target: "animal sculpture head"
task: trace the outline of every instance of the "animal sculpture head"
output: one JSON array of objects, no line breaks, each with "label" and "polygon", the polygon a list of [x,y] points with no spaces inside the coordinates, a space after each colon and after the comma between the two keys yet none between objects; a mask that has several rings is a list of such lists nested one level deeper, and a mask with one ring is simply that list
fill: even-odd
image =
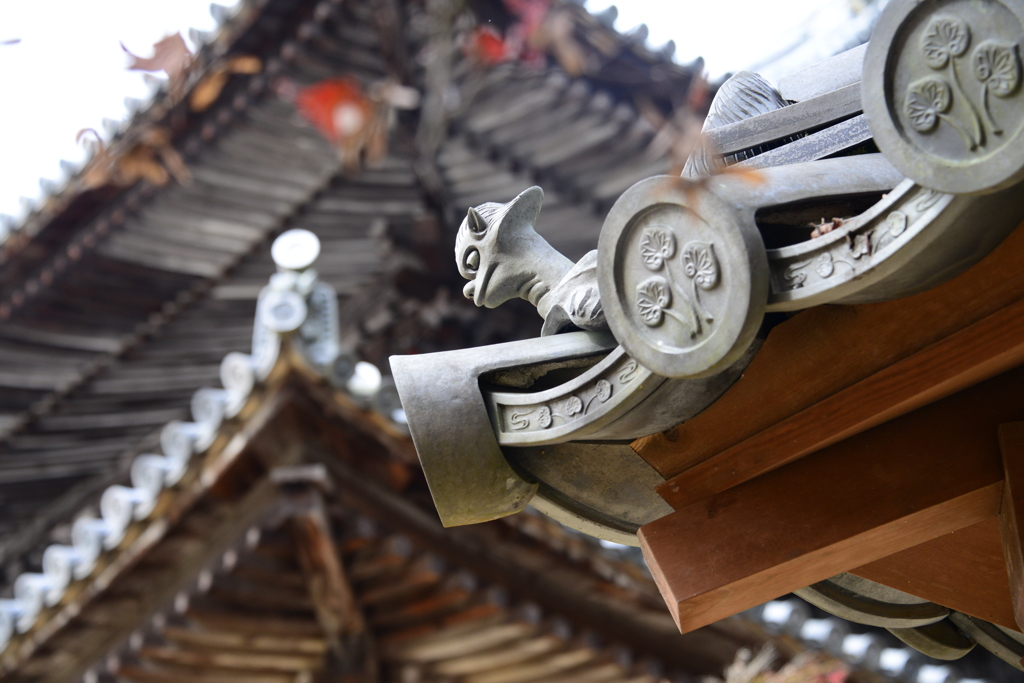
[{"label": "animal sculpture head", "polygon": [[455,251],[460,273],[469,280],[462,292],[477,305],[493,308],[513,298],[520,297],[537,306],[542,316],[547,314],[544,298],[572,267],[572,262],[549,245],[534,229],[544,197],[541,187],[531,187],[506,204],[490,202],[470,208],[457,233]]}]

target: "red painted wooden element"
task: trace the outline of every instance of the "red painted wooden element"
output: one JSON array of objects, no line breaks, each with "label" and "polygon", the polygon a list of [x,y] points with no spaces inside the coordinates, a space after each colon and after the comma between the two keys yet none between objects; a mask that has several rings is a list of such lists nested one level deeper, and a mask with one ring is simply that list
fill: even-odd
[{"label": "red painted wooden element", "polygon": [[999,439],[1003,457],[1004,475],[1004,486],[999,518],[1002,543],[1009,579],[1010,589],[1018,631],[1024,628],[1024,558],[1021,535],[1024,530],[1024,421],[1000,426]]}]

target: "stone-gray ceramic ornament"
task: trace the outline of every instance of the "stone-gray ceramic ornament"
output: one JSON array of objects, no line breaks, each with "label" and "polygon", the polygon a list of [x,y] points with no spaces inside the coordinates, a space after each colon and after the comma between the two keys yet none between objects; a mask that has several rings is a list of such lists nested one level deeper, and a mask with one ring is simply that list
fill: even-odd
[{"label": "stone-gray ceramic ornament", "polygon": [[929,189],[958,194],[990,192],[1024,179],[1024,105],[1020,51],[1024,36],[1024,0],[892,0],[879,19],[866,53],[862,81],[862,101],[876,145],[903,174]]},{"label": "stone-gray ceramic ornament", "polygon": [[740,220],[728,202],[708,189],[674,177],[658,176],[639,182],[624,193],[608,213],[599,241],[598,281],[608,323],[614,335],[630,355],[656,374],[677,378],[695,378],[715,374],[735,361],[753,341],[765,309],[768,289],[768,269],[764,245],[753,221]]}]

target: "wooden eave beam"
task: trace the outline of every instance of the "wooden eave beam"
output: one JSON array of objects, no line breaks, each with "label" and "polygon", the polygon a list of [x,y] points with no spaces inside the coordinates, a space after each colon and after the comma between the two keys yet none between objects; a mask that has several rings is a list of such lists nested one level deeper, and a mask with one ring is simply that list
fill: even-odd
[{"label": "wooden eave beam", "polygon": [[340,561],[340,555],[331,535],[322,499],[317,493],[310,493],[311,503],[308,509],[299,512],[292,517],[290,526],[297,546],[299,561],[307,580],[307,587],[319,620],[334,648],[340,650],[341,641],[348,636],[363,636],[366,631],[366,624],[356,605],[353,592]]},{"label": "wooden eave beam", "polygon": [[1024,362],[1024,304],[1024,299],[1004,308],[828,397],[675,476],[657,490],[676,509],[744,482],[1001,373]]},{"label": "wooden eave beam", "polygon": [[1001,543],[998,517],[991,517],[983,521],[873,562],[851,569],[850,573],[905,592],[918,597],[1008,628],[1020,630],[1015,620],[1006,563]]},{"label": "wooden eave beam", "polygon": [[882,559],[957,530],[993,519],[1000,512],[1004,483],[1003,460],[997,436],[999,426],[1024,417],[1024,369],[1016,369],[720,493],[716,493],[641,528],[639,535],[649,565],[682,631],[690,630],[834,575]]},{"label": "wooden eave beam", "polygon": [[635,441],[633,448],[668,480],[658,491],[675,507],[683,507],[710,493],[719,492],[997,374],[1024,361],[1024,280],[1018,276],[1024,269],[1024,229],[1018,228],[991,254],[960,276],[921,294],[889,302],[851,306],[824,306],[804,311],[774,328],[741,379],[719,400],[696,417],[667,432]]},{"label": "wooden eave beam", "polygon": [[1004,477],[1004,485],[999,517],[1000,536],[1007,569],[1014,613],[1018,630],[1024,630],[1024,539],[1022,535],[1024,531],[1024,421],[1001,425],[999,432],[999,442],[1003,457]]}]

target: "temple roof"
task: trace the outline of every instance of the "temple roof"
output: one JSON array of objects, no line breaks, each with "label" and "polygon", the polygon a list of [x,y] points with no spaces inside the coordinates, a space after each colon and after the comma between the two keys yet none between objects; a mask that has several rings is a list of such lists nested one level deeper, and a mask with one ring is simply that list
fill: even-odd
[{"label": "temple roof", "polygon": [[[0,554],[9,594],[19,577],[36,575],[48,547],[73,547],[73,520],[107,521],[99,507],[105,493],[128,483],[140,455],[166,452],[167,423],[203,425],[197,389],[221,385],[226,354],[252,351],[257,299],[275,270],[270,243],[285,230],[305,228],[319,237],[316,276],[338,293],[338,339],[348,358],[384,367],[387,355],[477,346],[535,335],[541,320],[526,306],[481,315],[462,296],[449,251],[458,217],[479,201],[507,199],[540,181],[548,192],[539,231],[572,259],[594,247],[606,209],[630,184],[673,167],[668,149],[654,145],[660,119],[682,106],[699,64],[682,66],[570,3],[576,40],[593,65],[573,77],[550,54],[542,64],[503,63],[483,72],[472,71],[458,52],[453,77],[463,97],[438,139],[435,167],[425,166],[417,142],[423,118],[399,111],[385,156],[352,172],[329,143],[275,93],[281,78],[303,86],[342,74],[372,83],[398,73],[429,98],[429,76],[413,57],[426,41],[420,4],[400,4],[400,26],[383,23],[365,4],[252,1],[224,13],[218,34],[207,36],[181,96],[163,87],[116,132],[105,157],[96,156],[61,189],[45,199],[0,249],[0,523]],[[609,681],[657,681],[665,672],[718,673],[740,646],[758,647],[774,634],[762,621],[740,616],[685,637],[677,634],[646,571],[543,518],[524,516],[452,533],[441,541],[412,452],[386,379],[363,396],[332,368],[316,367],[286,343],[279,363],[239,399],[238,414],[217,420],[206,448],[196,448],[184,485],[163,490],[155,515],[127,522],[125,538],[18,635],[2,660],[11,679],[60,680],[84,672],[153,683],[182,670],[220,676],[224,658],[262,647],[248,638],[254,618],[269,633],[267,614],[284,609],[304,623],[303,635],[269,647],[288,676],[319,669],[325,645],[296,584],[295,557],[286,557],[289,531],[259,515],[274,507],[261,500],[209,543],[213,522],[236,513],[218,497],[264,480],[243,468],[220,470],[225,462],[267,463],[252,438],[275,419],[341,436],[345,468],[336,465],[331,476],[350,492],[332,500],[336,537],[386,664],[411,680],[558,680],[563,669]],[[190,179],[166,184],[88,181],[99,165],[146,148],[159,153],[152,131],[166,132]],[[212,106],[193,112],[186,100],[227,57],[258,54],[261,73],[232,76]],[[508,634],[538,669],[450,644],[464,630]],[[782,639],[785,657],[816,643],[797,618]],[[389,484],[395,509],[384,515],[355,491]],[[134,591],[174,575],[166,591],[123,609]],[[395,561],[388,594],[375,580],[381,558]],[[226,654],[195,644],[196,633],[222,635]],[[480,2],[476,12],[508,22],[500,4]],[[384,48],[396,29],[408,48],[404,58]],[[873,681],[878,658],[856,680]],[[576,598],[555,605],[554,592],[573,593]],[[65,659],[48,655],[63,644],[72,653]],[[368,440],[376,443],[368,454],[352,454]],[[594,634],[581,627],[589,619],[601,621]],[[96,653],[122,653],[97,665]],[[434,598],[451,609],[422,607]],[[142,628],[150,612],[163,616]]]},{"label": "temple roof", "polygon": [[[321,273],[341,294],[348,341],[381,366],[388,353],[456,346],[456,340],[436,341],[421,329],[438,321],[409,325],[406,314],[472,316],[450,284],[446,241],[452,218],[480,199],[513,196],[522,186],[542,179],[549,188],[544,224],[555,245],[576,256],[595,243],[603,208],[636,179],[668,169],[669,159],[648,149],[655,128],[635,112],[637,100],[669,107],[673,89],[686,87],[693,71],[649,50],[635,37],[621,36],[570,4],[582,45],[602,45],[603,59],[583,77],[569,78],[558,66],[502,64],[483,74],[463,74],[477,95],[449,122],[436,159],[444,187],[425,189],[416,169],[415,120],[403,114],[392,132],[389,156],[356,174],[345,173],[333,147],[270,90],[275,78],[305,84],[342,73],[371,83],[395,71],[380,55],[381,28],[365,7],[272,2],[246,2],[230,12],[216,10],[224,24],[215,35],[208,35],[186,82],[192,93],[227,56],[257,53],[263,62],[263,73],[233,77],[212,107],[197,113],[164,86],[121,127],[104,155],[97,155],[64,188],[44,201],[0,248],[0,344],[8,361],[0,372],[0,434],[6,435],[0,459],[3,557],[12,558],[10,529],[20,538],[41,532],[49,510],[64,510],[63,493],[82,501],[94,482],[109,481],[144,435],[181,413],[182,398],[215,376],[218,357],[246,337],[255,297],[270,271],[267,241],[286,227],[306,227],[322,238]],[[94,188],[89,176],[108,159],[131,154],[153,130],[170,131],[173,147],[186,160],[190,181],[159,187],[143,181],[124,188],[112,181]],[[421,9],[411,4],[402,19],[411,55],[423,43]],[[507,322],[489,341],[524,335]],[[425,77],[418,67],[410,77],[417,84]]]}]

